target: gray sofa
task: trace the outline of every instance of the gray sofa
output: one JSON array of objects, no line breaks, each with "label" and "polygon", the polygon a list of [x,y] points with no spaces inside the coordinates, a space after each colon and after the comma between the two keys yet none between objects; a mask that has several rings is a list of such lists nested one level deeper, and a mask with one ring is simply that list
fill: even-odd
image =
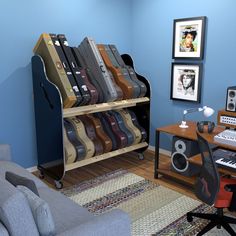
[{"label": "gray sofa", "polygon": [[120,210],[113,210],[102,215],[96,216],[90,213],[84,208],[75,203],[60,193],[50,188],[39,179],[23,168],[16,164],[10,161],[11,158],[9,145],[0,145],[0,236],[35,236],[40,235],[38,231],[27,200],[23,193],[18,189],[5,180],[5,172],[9,171],[34,180],[38,190],[40,198],[44,199],[48,204],[50,208],[54,222],[56,231],[55,235],[64,236],[116,236],[114,235],[125,236],[131,235],[130,230],[130,219],[127,213]]}]

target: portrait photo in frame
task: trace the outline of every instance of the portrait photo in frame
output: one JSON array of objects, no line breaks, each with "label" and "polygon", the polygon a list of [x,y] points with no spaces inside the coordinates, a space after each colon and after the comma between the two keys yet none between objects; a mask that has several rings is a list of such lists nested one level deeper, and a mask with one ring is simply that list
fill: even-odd
[{"label": "portrait photo in frame", "polygon": [[206,18],[207,17],[204,16],[200,17],[186,18],[180,19],[176,19],[174,20],[173,29],[173,35],[172,58],[175,59],[193,59],[202,60],[204,55],[204,50],[205,32]]},{"label": "portrait photo in frame", "polygon": [[202,69],[202,64],[200,63],[172,63],[171,80],[171,89],[170,98],[173,100],[179,100],[193,102],[199,103],[201,98],[201,91]]}]

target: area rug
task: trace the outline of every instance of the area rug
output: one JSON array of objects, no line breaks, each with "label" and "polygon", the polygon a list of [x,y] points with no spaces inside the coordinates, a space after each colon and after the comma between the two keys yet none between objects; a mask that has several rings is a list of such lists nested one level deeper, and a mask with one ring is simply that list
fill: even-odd
[{"label": "area rug", "polygon": [[[208,223],[200,219],[196,219],[191,223],[187,222],[186,217],[186,213],[193,210],[199,212],[206,212],[213,213],[214,209],[195,200],[165,187],[161,186],[125,170],[120,169],[98,177],[89,181],[85,181],[79,184],[62,190],[62,193],[77,203],[88,209],[91,212],[96,215],[104,213],[116,208],[122,209],[128,213],[132,220],[132,236],[153,236],[162,235],[193,236]],[[212,229],[207,235],[222,236],[228,234],[223,230]]]}]

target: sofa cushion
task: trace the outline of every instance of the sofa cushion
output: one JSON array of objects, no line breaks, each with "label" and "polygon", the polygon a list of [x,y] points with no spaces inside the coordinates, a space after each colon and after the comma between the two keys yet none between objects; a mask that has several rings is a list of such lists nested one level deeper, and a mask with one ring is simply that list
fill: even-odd
[{"label": "sofa cushion", "polygon": [[49,206],[46,202],[31,191],[31,190],[24,186],[20,185],[16,187],[21,191],[22,191],[26,198],[27,198],[32,211],[35,222],[38,228],[38,230],[41,236],[51,236],[55,235],[55,227],[51,212]]},{"label": "sofa cushion", "polygon": [[7,230],[4,225],[0,222],[0,235],[3,236],[9,236],[9,234]]},{"label": "sofa cushion", "polygon": [[8,182],[4,180],[0,179],[0,220],[4,225],[8,231],[11,236],[17,236],[21,235],[28,236],[33,236],[31,235],[39,236],[38,232],[36,224],[35,224],[33,216],[27,200],[21,192]]},{"label": "sofa cushion", "polygon": [[5,174],[5,176],[6,180],[16,187],[17,186],[19,185],[24,186],[31,190],[34,193],[39,196],[39,194],[36,186],[33,180],[25,177],[20,176],[14,173],[7,171]]},{"label": "sofa cushion", "polygon": [[61,233],[71,228],[78,226],[78,225],[90,220],[94,217],[92,213],[90,213],[84,208],[80,206],[59,192],[56,191],[52,189],[46,188],[38,188],[39,193],[40,197],[46,201],[49,205],[50,209],[52,213],[55,224],[57,234]]},{"label": "sofa cushion", "polygon": [[22,167],[17,164],[13,162],[7,161],[0,161],[0,178],[5,179],[5,172],[7,171],[12,172],[16,174],[33,180],[35,183],[37,187],[44,187],[48,186],[44,183],[38,178]]}]

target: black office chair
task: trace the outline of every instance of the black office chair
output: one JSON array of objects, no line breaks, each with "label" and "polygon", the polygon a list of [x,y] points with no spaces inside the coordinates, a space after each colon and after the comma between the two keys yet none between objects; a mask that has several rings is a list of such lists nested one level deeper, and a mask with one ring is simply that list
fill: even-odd
[{"label": "black office chair", "polygon": [[216,226],[219,228],[223,227],[230,235],[236,235],[236,234],[232,228],[229,224],[236,224],[236,219],[231,217],[226,216],[222,213],[224,208],[229,208],[229,210],[234,210],[236,202],[236,180],[234,179],[220,177],[215,163],[212,156],[212,153],[207,141],[201,136],[197,133],[199,148],[201,153],[202,161],[202,167],[199,175],[196,180],[194,188],[195,188],[195,193],[198,199],[205,203],[209,205],[213,205],[216,209],[216,213],[214,214],[190,212],[187,213],[187,218],[188,222],[192,221],[194,217],[205,219],[211,221],[196,235],[199,236],[204,234]]}]

